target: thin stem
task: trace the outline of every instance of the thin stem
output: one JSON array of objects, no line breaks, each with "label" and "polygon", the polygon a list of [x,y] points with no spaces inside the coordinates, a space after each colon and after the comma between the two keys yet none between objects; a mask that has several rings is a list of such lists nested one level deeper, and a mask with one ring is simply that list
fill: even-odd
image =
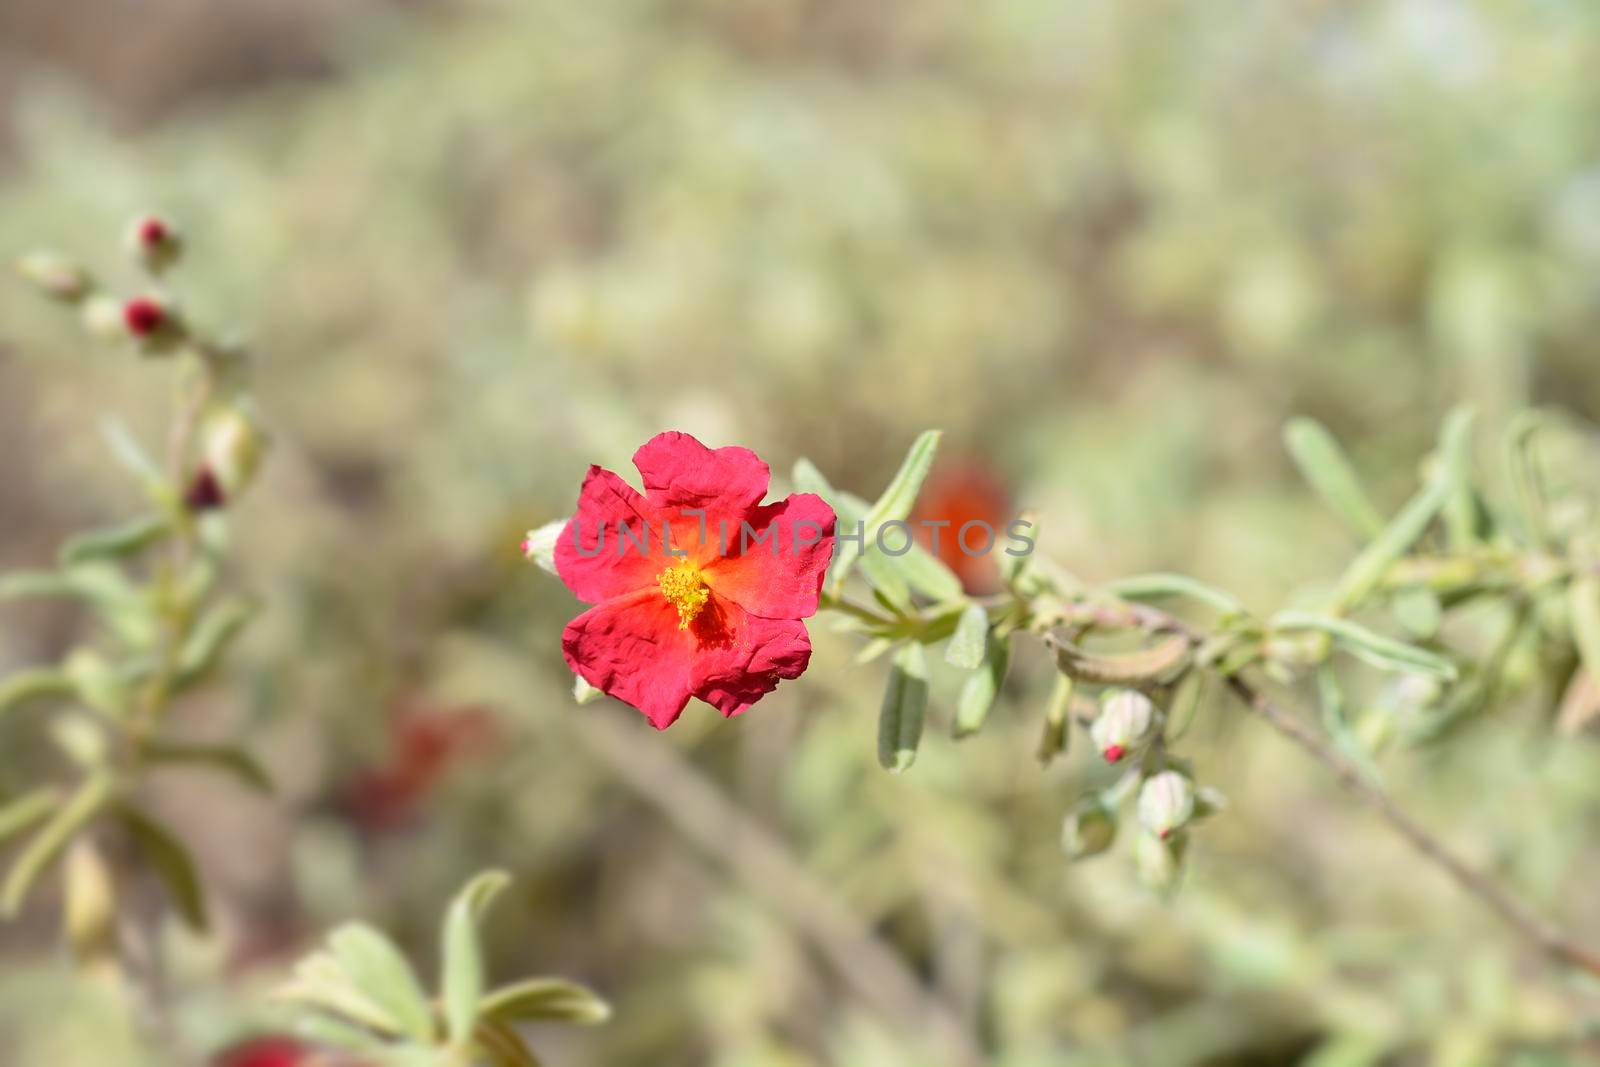
[{"label": "thin stem", "polygon": [[[1401,807],[1351,759],[1295,715],[1272,701],[1266,694],[1236,674],[1224,679],[1229,687],[1253,713],[1332,772],[1342,785],[1365,803],[1424,858],[1445,872],[1458,885],[1486,905],[1515,931],[1555,959],[1600,978],[1600,953],[1584,946],[1559,927],[1540,916],[1489,874],[1461,857]],[[1082,606],[1075,619],[1085,624],[1184,634],[1195,645],[1203,636],[1175,617],[1144,604],[1099,602]]]}]

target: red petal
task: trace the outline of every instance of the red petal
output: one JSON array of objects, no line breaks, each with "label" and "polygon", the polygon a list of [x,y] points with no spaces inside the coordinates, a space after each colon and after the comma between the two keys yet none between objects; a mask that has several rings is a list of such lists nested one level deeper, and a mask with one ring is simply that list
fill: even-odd
[{"label": "red petal", "polygon": [[571,621],[563,632],[563,651],[569,667],[596,688],[639,709],[657,729],[665,729],[680,715],[690,696],[690,665],[695,645],[694,628],[679,630],[677,611],[655,587],[607,600]]},{"label": "red petal", "polygon": [[742,516],[765,496],[770,478],[769,466],[753,452],[743,447],[725,447],[712,450],[690,435],[670,430],[658,435],[640,447],[632,460],[642,476],[648,500],[658,508],[678,512],[684,509],[704,509],[708,514]]},{"label": "red petal", "polygon": [[[615,473],[591,465],[581,490],[576,514],[561,533],[554,552],[557,572],[578,599],[593,604],[647,587],[654,589],[656,576],[665,565],[661,554],[660,525],[649,502]],[[643,537],[647,523],[649,531],[645,554],[639,551],[637,541]],[[620,532],[624,523],[633,533],[626,537]]]},{"label": "red petal", "polygon": [[738,714],[776,687],[780,680],[800,677],[808,665],[811,647],[806,629],[799,620],[766,618],[748,613],[739,605],[714,596],[689,629],[696,637],[696,649],[691,666],[690,685],[694,695],[718,708],[728,718]]},{"label": "red petal", "polygon": [[770,618],[801,619],[815,614],[823,578],[832,557],[836,517],[830,506],[815,494],[794,494],[782,501],[753,509],[748,520],[752,535],[742,539],[739,531],[730,531],[727,557],[709,563],[704,572],[705,581],[719,596],[737,603],[750,613]]}]

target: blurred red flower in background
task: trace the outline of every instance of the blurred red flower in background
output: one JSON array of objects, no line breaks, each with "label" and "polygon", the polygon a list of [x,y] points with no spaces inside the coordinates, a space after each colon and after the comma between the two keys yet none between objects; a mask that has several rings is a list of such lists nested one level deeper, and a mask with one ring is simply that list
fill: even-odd
[{"label": "blurred red flower in background", "polygon": [[[996,553],[1003,550],[1007,526],[1014,518],[1011,495],[1003,479],[986,463],[973,459],[937,468],[925,484],[911,518],[917,539],[957,574],[969,595],[985,595],[999,591],[1001,583]],[[994,532],[995,544],[988,553],[963,552],[958,539],[962,526],[969,522],[985,522]],[[969,535],[968,544],[977,550],[986,539],[976,529]],[[935,528],[923,524],[928,522],[941,524]]]},{"label": "blurred red flower in background", "polygon": [[391,717],[391,751],[386,763],[361,773],[351,787],[347,802],[356,820],[370,830],[386,830],[407,824],[419,813],[422,803],[448,773],[463,762],[492,752],[500,731],[491,712],[481,707],[447,708],[419,706],[402,709]]},{"label": "blurred red flower in background", "polygon": [[[592,465],[580,492],[577,513],[561,533],[554,556],[558,574],[580,600],[597,605],[568,624],[562,637],[566,663],[592,686],[637,708],[659,730],[675,721],[693,695],[715,706],[726,716],[737,715],[785,680],[805,671],[812,647],[802,620],[816,613],[822,580],[833,552],[835,514],[819,496],[798,493],[764,506],[770,468],[751,451],[734,446],[711,450],[690,435],[669,431],[652,438],[632,457],[646,487],[643,496],[614,473]],[[623,541],[623,526],[643,541]],[[745,522],[753,533],[748,544],[740,533]],[[669,547],[662,531],[671,528]]]},{"label": "blurred red flower in background", "polygon": [[297,1040],[289,1037],[269,1035],[249,1039],[217,1054],[210,1060],[210,1067],[312,1067],[313,1049]]}]

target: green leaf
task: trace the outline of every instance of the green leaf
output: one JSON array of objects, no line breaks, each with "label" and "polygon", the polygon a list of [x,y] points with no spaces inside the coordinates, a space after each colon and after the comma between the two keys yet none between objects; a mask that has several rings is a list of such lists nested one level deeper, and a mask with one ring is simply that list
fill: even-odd
[{"label": "green leaf", "polygon": [[492,902],[509,882],[509,876],[499,871],[490,871],[478,875],[464,887],[452,902],[445,919],[442,949],[443,970],[441,986],[448,1032],[451,1041],[459,1045],[470,1039],[479,1016],[479,1002],[485,989],[486,975],[478,938],[478,923]]},{"label": "green leaf", "polygon": [[882,766],[896,774],[907,770],[914,762],[922,731],[927,699],[927,667],[922,645],[909,642],[902,646],[893,659],[880,711],[879,726],[879,761]]},{"label": "green leaf", "polygon": [[488,1056],[493,1067],[539,1067],[539,1061],[511,1026],[498,1020],[487,1019],[480,1022],[473,1036],[484,1053]]},{"label": "green leaf", "polygon": [[1190,669],[1178,682],[1167,711],[1169,725],[1166,735],[1167,739],[1174,742],[1181,739],[1188,731],[1204,699],[1207,677],[1204,671]]},{"label": "green leaf", "polygon": [[1583,574],[1569,583],[1568,600],[1573,639],[1585,671],[1591,679],[1600,679],[1600,576],[1593,574]]},{"label": "green leaf", "polygon": [[294,1029],[297,1035],[317,1044],[346,1051],[367,1054],[378,1054],[384,1052],[387,1046],[383,1039],[360,1027],[337,1019],[322,1015],[308,1015],[295,1022]]},{"label": "green leaf", "polygon": [[83,647],[71,653],[64,663],[65,671],[71,679],[79,699],[87,706],[108,716],[118,718],[124,715],[130,707],[132,696],[126,677],[96,651]]},{"label": "green leaf", "polygon": [[1524,535],[1533,548],[1547,548],[1550,544],[1547,516],[1547,497],[1542,470],[1534,448],[1535,439],[1545,423],[1545,417],[1537,412],[1525,411],[1513,418],[1506,429],[1503,440],[1506,470],[1517,517]]},{"label": "green leaf", "polygon": [[1188,662],[1191,649],[1190,642],[1183,634],[1173,634],[1153,645],[1135,652],[1125,653],[1090,653],[1058,634],[1048,634],[1045,642],[1054,649],[1058,669],[1080,681],[1096,685],[1145,686],[1158,683],[1173,675]]},{"label": "green leaf", "polygon": [[123,422],[113,418],[106,418],[100,425],[101,432],[113,454],[126,468],[148,486],[160,485],[164,480],[157,464],[136,440]]},{"label": "green leaf", "polygon": [[386,1011],[355,986],[351,977],[331,952],[317,951],[295,965],[293,978],[274,992],[276,998],[303,1004],[334,1014],[380,1033],[394,1035],[401,1034],[400,1024]]},{"label": "green leaf", "polygon": [[240,600],[227,600],[216,605],[206,612],[193,628],[179,656],[176,686],[181,688],[197,681],[212,671],[233,640],[256,613],[255,604]]},{"label": "green leaf", "polygon": [[271,794],[274,790],[270,776],[262,765],[249,753],[235,746],[191,743],[154,739],[144,741],[140,746],[140,756],[149,763],[160,765],[190,765],[212,769],[231,775],[249,787],[264,794]]},{"label": "green leaf", "polygon": [[400,951],[386,935],[363,923],[348,923],[335,930],[327,941],[337,963],[356,989],[393,1020],[401,1032],[420,1042],[428,1043],[435,1037],[431,1008],[414,972]]},{"label": "green leaf", "polygon": [[122,803],[117,810],[117,814],[146,859],[162,881],[179,913],[195,932],[204,933],[209,926],[203,888],[197,867],[187,847],[162,825],[131,805]]},{"label": "green leaf", "polygon": [[1352,561],[1340,579],[1333,602],[1335,610],[1347,610],[1361,603],[1378,585],[1389,568],[1403,557],[1424,534],[1437,515],[1452,490],[1448,477],[1436,476],[1426,483],[1382,532]]},{"label": "green leaf", "polygon": [[1284,611],[1271,620],[1272,628],[1279,631],[1310,630],[1326,633],[1347,651],[1374,666],[1387,670],[1414,671],[1431,674],[1448,681],[1456,679],[1458,669],[1450,660],[1424,649],[1383,636],[1363,626],[1338,617],[1302,611]]},{"label": "green leaf", "polygon": [[1168,573],[1152,573],[1118,580],[1110,583],[1105,587],[1108,592],[1124,600],[1144,600],[1171,597],[1184,597],[1205,603],[1225,615],[1243,615],[1247,613],[1243,604],[1230,594],[1183,575]]},{"label": "green leaf", "polygon": [[1054,677],[1052,691],[1047,704],[1043,728],[1037,754],[1040,763],[1047,765],[1056,757],[1066,752],[1070,743],[1070,710],[1075,683],[1069,675],[1057,672]]},{"label": "green leaf", "polygon": [[[964,589],[958,576],[919,542],[913,540],[906,552],[896,557],[877,552],[875,543],[862,559],[864,575],[877,587],[881,582],[888,587],[883,591],[900,607],[908,602],[905,586],[939,604],[964,599]],[[793,481],[797,490],[821,496],[835,510],[838,530],[855,531],[859,522],[865,530],[865,519],[872,506],[853,494],[834,488],[814,465],[803,459],[795,463]],[[838,575],[839,556],[836,555],[830,574]],[[849,546],[841,544],[838,552],[843,553]]]},{"label": "green leaf", "polygon": [[1431,638],[1437,634],[1442,621],[1442,606],[1438,595],[1425,585],[1411,585],[1398,590],[1391,596],[1391,607],[1396,619],[1412,636],[1423,639]]},{"label": "green leaf", "polygon": [[159,628],[148,601],[130,582],[117,566],[105,559],[90,558],[73,564],[58,572],[21,572],[0,577],[0,599],[31,597],[71,597],[85,600],[95,607],[104,621],[127,643],[137,648],[148,648],[154,641]]},{"label": "green leaf", "polygon": [[1009,664],[1009,638],[991,633],[986,643],[986,652],[980,669],[968,677],[958,698],[953,730],[954,737],[960,739],[972,735],[982,728],[1004,682]]},{"label": "green leaf", "polygon": [[510,1023],[541,1021],[555,1021],[586,1025],[595,1025],[607,1021],[612,1013],[609,1005],[595,993],[582,985],[561,978],[533,978],[502,987],[484,997],[481,1006],[482,1017]]},{"label": "green leaf", "polygon": [[61,800],[60,791],[52,787],[40,787],[10,800],[0,807],[0,844],[5,843],[13,836],[26,830],[45,818]]},{"label": "green leaf", "polygon": [[9,918],[15,917],[34,883],[61,854],[74,837],[99,813],[112,794],[114,782],[108,773],[98,773],[89,776],[67,800],[56,810],[24,848],[0,888],[0,913]]},{"label": "green leaf", "polygon": [[65,574],[57,572],[33,571],[21,571],[0,576],[0,600],[63,596],[62,597],[78,596],[79,592]]},{"label": "green leaf", "polygon": [[[917,496],[931,466],[941,435],[940,431],[926,431],[916,439],[895,476],[877,500],[862,518],[864,543],[874,547],[879,528],[886,522],[906,519],[913,507]],[[841,542],[832,565],[833,591],[839,591],[851,567],[864,549],[853,541]]]},{"label": "green leaf", "polygon": [[132,555],[158,541],[171,530],[171,520],[165,515],[146,515],[113,526],[72,537],[63,544],[59,555],[64,565],[68,565],[102,557],[123,557]]},{"label": "green leaf", "polygon": [[945,660],[952,665],[965,670],[976,670],[984,661],[989,628],[987,611],[982,605],[972,604],[963,611],[945,650]]},{"label": "green leaf", "polygon": [[1316,680],[1323,727],[1338,748],[1374,781],[1378,780],[1377,770],[1366,747],[1361,741],[1349,719],[1347,704],[1343,690],[1332,667],[1325,663],[1317,667]]},{"label": "green leaf", "polygon": [[76,694],[76,688],[71,679],[64,671],[54,668],[31,668],[20,671],[0,680],[0,715],[36,699],[49,699],[70,698]]},{"label": "green leaf", "polygon": [[1358,476],[1336,439],[1321,423],[1306,417],[1295,417],[1286,422],[1283,433],[1285,446],[1304,479],[1330,509],[1358,536],[1365,539],[1377,536],[1383,527],[1383,518],[1362,487]]}]

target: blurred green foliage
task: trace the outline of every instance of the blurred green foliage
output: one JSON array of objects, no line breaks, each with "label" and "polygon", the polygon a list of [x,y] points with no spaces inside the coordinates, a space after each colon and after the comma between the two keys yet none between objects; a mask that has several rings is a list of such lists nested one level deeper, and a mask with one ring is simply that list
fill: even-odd
[{"label": "blurred green foliage", "polygon": [[[173,1031],[191,1057],[262,1021],[260,999],[316,933],[356,914],[392,931],[414,959],[430,960],[436,911],[468,871],[493,864],[516,873],[490,952],[495,973],[569,973],[613,1001],[611,1025],[534,1041],[549,1063],[917,1067],[941,1061],[917,1031],[865,1002],[743,856],[738,833],[707,850],[669,816],[688,794],[750,819],[982,1034],[1003,1067],[1288,1064],[1554,1067],[1597,1062],[1595,988],[1550,973],[1274,738],[1208,704],[1189,733],[1198,772],[1234,801],[1191,848],[1186,889],[1170,903],[1137,888],[1123,857],[1067,866],[1059,821],[1084,788],[1110,781],[1083,744],[1042,772],[1032,754],[1053,679],[1043,656],[1019,654],[983,734],[957,747],[941,728],[905,776],[883,774],[873,744],[883,664],[853,667],[854,643],[819,632],[812,670],[730,725],[700,706],[664,737],[635,722],[631,744],[687,757],[627,780],[582,731],[614,706],[573,707],[557,635],[576,605],[518,559],[520,531],[569,511],[587,463],[613,466],[663,427],[753,447],[782,471],[803,454],[840,486],[871,498],[923,426],[945,428],[944,453],[985,464],[1041,519],[1041,550],[1089,579],[1182,569],[1264,608],[1344,563],[1353,543],[1295,477],[1278,432],[1290,414],[1316,415],[1348,445],[1386,515],[1400,503],[1445,411],[1470,401],[1492,427],[1529,402],[1600,414],[1593,350],[1600,243],[1600,10],[1582,3],[1405,2],[1257,4],[627,0],[595,5],[542,2],[395,11],[344,27],[330,74],[194,104],[136,137],[115,136],[71,84],[39,82],[15,102],[21,150],[0,194],[4,251],[98,246],[136,211],[157,208],[183,220],[202,272],[184,275],[187,316],[252,342],[275,461],[234,523],[240,569],[266,609],[240,647],[245,688],[198,702],[191,727],[247,737],[281,787],[274,802],[196,779],[150,800],[194,844],[213,895],[218,942],[201,946],[174,928]],[[1600,758],[1593,739],[1551,737],[1548,707],[1532,700],[1474,723],[1448,745],[1384,757],[1386,780],[1422,817],[1579,931],[1600,931]],[[113,411],[151,440],[164,419],[162,378],[123,352],[91,351],[20,286],[0,289],[0,567],[37,565],[66,531],[127,515],[132,498],[93,427]],[[17,1066],[136,1063],[119,1016],[52,960],[44,900],[6,938],[0,1038]],[[370,793],[418,720],[451,721],[461,707],[490,708],[498,743],[461,756],[397,822]],[[71,614],[6,608],[0,666],[47,659],[70,641]],[[948,724],[951,667],[932,661],[930,721]],[[0,746],[0,784],[10,788],[30,752]]]}]

